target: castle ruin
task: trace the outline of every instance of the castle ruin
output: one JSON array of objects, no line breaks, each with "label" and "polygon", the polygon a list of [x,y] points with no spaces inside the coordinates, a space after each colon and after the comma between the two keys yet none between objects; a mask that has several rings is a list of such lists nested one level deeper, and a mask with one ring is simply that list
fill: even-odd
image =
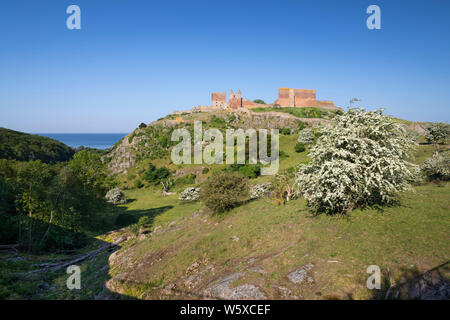
[{"label": "castle ruin", "polygon": [[283,87],[278,89],[278,99],[273,102],[272,104],[262,105],[255,103],[250,100],[243,98],[240,90],[236,93],[230,90],[228,99],[228,103],[226,100],[226,93],[220,92],[213,92],[211,96],[212,98],[211,108],[216,109],[230,109],[234,110],[243,108],[264,107],[262,106],[270,107],[274,106],[285,107],[315,107],[328,108],[332,109],[335,108],[333,101],[317,100],[316,97],[316,90],[310,89],[296,89]]},{"label": "castle ruin", "polygon": [[335,108],[333,101],[317,100],[316,97],[316,90],[308,89],[295,89],[283,87],[279,89],[278,99],[274,101],[274,105],[278,104],[279,106],[284,107],[314,107]]}]

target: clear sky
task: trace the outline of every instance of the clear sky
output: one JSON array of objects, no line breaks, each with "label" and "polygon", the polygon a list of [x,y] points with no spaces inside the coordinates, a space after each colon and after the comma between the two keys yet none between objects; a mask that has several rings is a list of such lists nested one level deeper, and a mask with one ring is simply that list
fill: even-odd
[{"label": "clear sky", "polygon": [[[362,99],[360,105],[368,108],[387,107],[386,113],[414,121],[450,121],[450,0],[406,1],[399,0],[261,1],[219,1],[69,0],[0,0],[0,126],[22,131],[39,133],[116,132],[130,132],[141,122],[148,123],[175,110],[187,109],[197,105],[209,105],[212,91],[226,92],[240,89],[245,97],[253,100],[259,98],[271,103],[276,99],[279,87],[317,89],[317,99],[334,101],[337,105],[345,107],[353,96]],[[81,30],[68,30],[66,26],[66,7],[76,3],[81,9]],[[381,30],[369,30],[366,26],[366,9],[371,3],[381,7]]]}]

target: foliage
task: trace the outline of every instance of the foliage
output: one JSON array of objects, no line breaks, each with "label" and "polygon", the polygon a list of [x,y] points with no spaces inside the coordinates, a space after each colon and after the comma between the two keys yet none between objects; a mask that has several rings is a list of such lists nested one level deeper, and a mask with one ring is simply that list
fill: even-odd
[{"label": "foliage", "polygon": [[[237,172],[245,177],[250,178],[255,178],[261,175],[261,165],[262,164],[258,163],[256,164],[231,164],[229,168],[234,172]],[[230,169],[225,169],[226,172]]]},{"label": "foliage", "polygon": [[297,142],[295,146],[295,152],[300,153],[305,151],[306,149],[305,145],[303,143],[299,142]]},{"label": "foliage", "polygon": [[436,153],[430,158],[424,161],[423,167],[423,171],[429,180],[437,180],[446,181],[450,180],[450,151],[446,150],[446,151],[440,153]]},{"label": "foliage", "polygon": [[257,112],[268,112],[272,111],[288,113],[300,118],[324,118],[325,116],[329,117],[333,117],[336,113],[336,112],[329,110],[322,109],[313,107],[301,107],[303,108],[295,107],[288,107],[276,108],[275,106],[272,108],[263,107],[257,108],[253,108],[252,111]]},{"label": "foliage", "polygon": [[297,183],[301,193],[308,201],[309,206],[316,212],[326,212],[331,213],[342,212],[367,205],[392,203],[395,199],[399,192],[406,190],[410,187],[409,183],[416,178],[417,167],[405,160],[409,155],[413,142],[408,138],[402,126],[387,116],[382,115],[382,110],[372,112],[357,108],[353,108],[343,115],[333,119],[330,124],[322,129],[322,135],[310,153],[312,160],[309,164],[300,165]]},{"label": "foliage", "polygon": [[286,173],[284,174],[279,174],[274,177],[272,185],[273,185],[273,191],[272,195],[274,199],[275,205],[285,204],[289,201],[293,199],[297,196],[297,188],[293,173]]},{"label": "foliage", "polygon": [[121,189],[116,187],[108,191],[105,197],[108,202],[115,204],[122,204],[127,202],[127,200],[122,190]]},{"label": "foliage", "polygon": [[306,129],[306,126],[304,122],[300,121],[298,122],[298,126],[297,130],[299,130],[299,131],[304,129],[305,127]]},{"label": "foliage", "polygon": [[148,126],[144,123],[142,123],[139,125],[139,129],[142,129],[147,127]]},{"label": "foliage", "polygon": [[264,100],[260,99],[256,99],[252,101],[255,103],[260,104],[266,104],[266,102]]},{"label": "foliage", "polygon": [[209,121],[208,126],[212,128],[223,129],[227,128],[228,127],[226,122],[225,119],[224,119],[220,117],[215,116],[217,115],[212,115],[212,116]]},{"label": "foliage", "polygon": [[153,164],[150,164],[148,170],[144,173],[143,178],[145,180],[149,183],[155,185],[160,184],[162,180],[163,181],[170,177],[170,171],[165,167],[156,168]]},{"label": "foliage", "polygon": [[442,143],[446,143],[446,142],[450,137],[450,124],[446,123],[433,123],[427,127],[424,135],[426,140],[431,143],[435,144]]},{"label": "foliage", "polygon": [[4,128],[0,128],[0,158],[12,160],[13,159],[21,161],[40,160],[45,163],[53,163],[70,160],[76,151],[68,146],[56,140],[46,137],[19,132]]},{"label": "foliage", "polygon": [[282,128],[280,131],[281,134],[286,135],[290,135],[291,133],[291,129],[289,128]]},{"label": "foliage", "polygon": [[30,251],[37,251],[79,247],[87,243],[86,232],[101,225],[101,219],[99,212],[106,208],[104,194],[112,185],[112,181],[106,174],[105,167],[98,154],[82,151],[75,154],[71,162],[52,165],[44,163],[39,160],[26,162],[21,162],[4,160],[0,160],[0,195],[3,203],[0,207],[0,216],[3,222],[0,237],[0,242],[17,242]]},{"label": "foliage", "polygon": [[146,215],[145,216],[141,216],[139,219],[137,224],[141,227],[145,227],[151,225],[152,221],[150,217]]},{"label": "foliage", "polygon": [[135,180],[133,184],[134,188],[141,188],[143,187],[143,183],[140,179],[136,179],[138,180]]},{"label": "foliage", "polygon": [[202,187],[200,194],[200,200],[210,209],[215,213],[221,213],[229,210],[241,203],[243,201],[248,199],[249,193],[249,188],[247,179],[233,172],[218,172],[210,177]]},{"label": "foliage", "polygon": [[204,167],[206,168],[203,168],[202,173],[202,174],[206,174],[211,170],[207,167]]},{"label": "foliage", "polygon": [[313,143],[315,138],[314,134],[311,129],[307,128],[303,129],[299,132],[298,142],[303,143],[301,144],[307,145]]},{"label": "foliage", "polygon": [[183,185],[194,184],[196,179],[196,175],[192,173],[190,174],[188,174],[176,179],[174,183],[176,185]]}]

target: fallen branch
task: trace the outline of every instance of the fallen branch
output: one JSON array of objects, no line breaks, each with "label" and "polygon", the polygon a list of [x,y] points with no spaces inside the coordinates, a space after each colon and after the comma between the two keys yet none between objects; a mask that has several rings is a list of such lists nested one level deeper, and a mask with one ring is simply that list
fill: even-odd
[{"label": "fallen branch", "polygon": [[110,243],[95,250],[91,251],[76,258],[67,262],[53,263],[42,264],[38,266],[44,266],[43,268],[34,270],[28,272],[28,274],[33,274],[42,273],[50,271],[52,272],[65,267],[81,262],[97,255],[102,252],[116,247],[120,243],[126,240],[127,238],[120,237],[118,240],[113,243]]},{"label": "fallen branch", "polygon": [[14,249],[18,247],[20,245],[18,244],[11,244],[7,245],[0,245],[0,250],[5,250]]}]

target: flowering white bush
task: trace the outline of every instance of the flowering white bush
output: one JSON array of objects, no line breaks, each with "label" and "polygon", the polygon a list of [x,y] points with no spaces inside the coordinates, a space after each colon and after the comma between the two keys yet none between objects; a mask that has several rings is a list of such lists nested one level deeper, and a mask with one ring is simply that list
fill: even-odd
[{"label": "flowering white bush", "polygon": [[449,139],[450,135],[450,125],[447,123],[433,123],[427,127],[424,136],[427,141],[432,143],[437,144],[440,142],[444,143]]},{"label": "flowering white bush", "polygon": [[305,144],[305,145],[310,144],[314,142],[314,135],[311,129],[307,128],[303,129],[299,132],[298,142]]},{"label": "flowering white bush", "polygon": [[299,174],[296,181],[300,192],[308,201],[309,206],[316,212],[323,212],[332,213],[350,211],[357,207],[375,204],[384,204],[392,202],[399,192],[409,189],[409,183],[417,178],[418,167],[406,160],[410,156],[410,152],[413,142],[407,135],[402,126],[386,116],[382,115],[382,110],[376,111],[367,111],[363,109],[355,108],[342,115],[334,118],[330,124],[321,129],[322,135],[310,152],[311,162],[306,165],[299,165]]},{"label": "flowering white bush", "polygon": [[121,189],[116,187],[108,191],[105,197],[108,203],[109,202],[115,204],[123,204],[127,202],[127,200],[124,194]]},{"label": "flowering white bush", "polygon": [[444,152],[435,154],[430,158],[424,161],[423,170],[426,176],[430,179],[436,179],[445,181],[450,180],[450,151],[446,151]]}]

